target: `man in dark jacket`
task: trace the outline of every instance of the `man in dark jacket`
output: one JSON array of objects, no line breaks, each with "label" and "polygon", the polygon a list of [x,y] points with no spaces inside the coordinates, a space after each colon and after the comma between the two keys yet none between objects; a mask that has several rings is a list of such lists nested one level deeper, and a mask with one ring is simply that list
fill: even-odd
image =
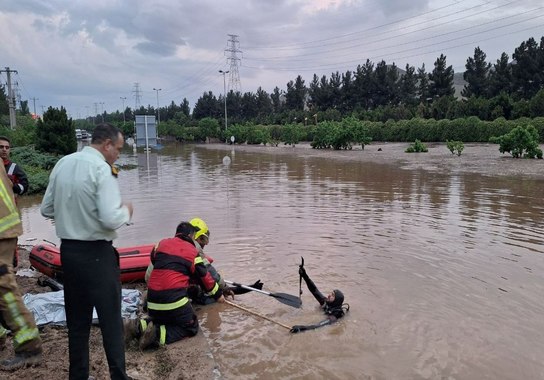
[{"label": "man in dark jacket", "polygon": [[2,158],[5,170],[13,186],[13,191],[15,195],[21,195],[27,192],[29,184],[27,176],[23,169],[18,165],[10,160],[10,156],[11,144],[9,139],[4,136],[0,136],[0,158]]}]

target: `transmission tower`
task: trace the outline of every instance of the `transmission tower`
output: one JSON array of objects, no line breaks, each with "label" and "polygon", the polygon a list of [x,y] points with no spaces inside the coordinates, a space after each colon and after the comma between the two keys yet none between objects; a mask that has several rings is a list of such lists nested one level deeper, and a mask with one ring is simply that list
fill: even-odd
[{"label": "transmission tower", "polygon": [[134,89],[132,92],[134,93],[135,101],[135,107],[134,111],[138,110],[140,108],[141,96],[141,92],[139,83],[135,82],[137,83],[134,83]]},{"label": "transmission tower", "polygon": [[230,53],[227,57],[227,61],[230,65],[229,72],[229,83],[228,85],[229,91],[240,92],[242,91],[238,67],[241,61],[241,57],[237,54],[242,52],[239,47],[238,35],[228,34],[229,38],[227,46],[224,53]]}]

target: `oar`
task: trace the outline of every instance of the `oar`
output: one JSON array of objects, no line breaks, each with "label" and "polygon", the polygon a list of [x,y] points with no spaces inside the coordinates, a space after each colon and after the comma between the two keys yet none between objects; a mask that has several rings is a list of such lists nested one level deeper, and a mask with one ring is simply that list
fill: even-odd
[{"label": "oar", "polygon": [[237,286],[260,293],[273,297],[279,301],[279,302],[283,303],[292,307],[299,308],[301,307],[301,302],[299,298],[293,295],[288,294],[284,293],[272,293],[255,288],[245,285],[230,281],[225,280],[226,283],[232,285]]},{"label": "oar", "polygon": [[235,307],[251,314],[257,316],[274,323],[285,328],[291,331],[291,327],[288,326],[280,322],[274,320],[266,316],[253,311],[243,307],[230,301],[226,300],[225,299],[225,303]]}]

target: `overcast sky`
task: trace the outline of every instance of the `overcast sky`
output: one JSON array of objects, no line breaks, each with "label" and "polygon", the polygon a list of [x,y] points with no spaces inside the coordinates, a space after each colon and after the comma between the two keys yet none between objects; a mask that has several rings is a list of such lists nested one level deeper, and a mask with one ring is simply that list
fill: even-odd
[{"label": "overcast sky", "polygon": [[[0,0],[0,71],[7,67],[18,72],[12,79],[17,83],[22,100],[28,100],[32,112],[35,97],[36,110],[40,115],[43,107],[66,107],[73,118],[84,117],[105,110],[109,112],[122,109],[123,103],[134,108],[136,101],[135,83],[139,84],[140,104],[157,106],[157,95],[161,106],[188,98],[191,108],[204,92],[211,91],[217,96],[223,93],[223,76],[217,70],[233,70],[228,61],[229,34],[237,36],[236,52],[241,90],[255,92],[259,86],[270,93],[276,86],[285,91],[287,82],[300,74],[308,86],[314,74],[330,76],[331,72],[353,70],[368,59],[376,63],[383,60],[403,68],[408,63],[419,68],[424,62],[428,71],[432,70],[434,61],[443,52],[456,72],[463,72],[466,60],[478,45],[487,55],[487,60],[495,63],[503,51],[511,56],[521,42],[533,37],[539,41],[544,34],[544,3],[540,0],[359,0],[88,0]],[[0,75],[0,81],[5,84],[7,77],[5,72]],[[225,78],[229,87],[230,73]]]}]

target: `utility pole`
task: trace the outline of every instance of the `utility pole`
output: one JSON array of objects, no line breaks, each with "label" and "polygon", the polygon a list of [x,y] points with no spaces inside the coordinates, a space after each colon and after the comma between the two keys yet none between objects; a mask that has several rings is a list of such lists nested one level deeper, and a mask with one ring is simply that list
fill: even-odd
[{"label": "utility pole", "polygon": [[219,74],[220,72],[223,76],[224,82],[224,105],[225,123],[225,135],[227,138],[226,134],[227,130],[227,105],[226,100],[227,96],[226,89],[226,82],[225,75],[230,72],[228,71],[219,70]]},{"label": "utility pole", "polygon": [[102,122],[103,124],[105,120],[104,119],[104,107],[105,103],[104,102],[100,102],[101,108]]},{"label": "utility pole", "polygon": [[5,70],[0,70],[0,73],[5,72],[6,72],[7,76],[8,96],[9,115],[10,119],[10,126],[11,130],[16,128],[16,121],[15,98],[14,93],[13,91],[11,81],[11,73],[19,73],[15,70],[10,70],[10,68],[5,66]]},{"label": "utility pole", "polygon": [[36,111],[36,100],[39,100],[39,98],[32,97],[34,98],[30,98],[34,101],[33,102],[34,115],[37,116]]},{"label": "utility pole", "polygon": [[125,105],[125,100],[128,98],[124,97],[120,97],[120,98],[122,101],[123,107],[122,105],[123,119],[123,125],[125,125],[125,108],[124,103]]},{"label": "utility pole", "polygon": [[132,92],[134,93],[135,101],[135,105],[134,114],[137,112],[140,106],[141,95],[140,90],[139,83],[137,82],[135,83],[134,84],[134,89]]},{"label": "utility pole", "polygon": [[156,91],[157,97],[157,112],[158,120],[157,125],[160,124],[160,116],[159,99],[159,91],[163,90],[160,88],[153,88],[154,91]]}]

